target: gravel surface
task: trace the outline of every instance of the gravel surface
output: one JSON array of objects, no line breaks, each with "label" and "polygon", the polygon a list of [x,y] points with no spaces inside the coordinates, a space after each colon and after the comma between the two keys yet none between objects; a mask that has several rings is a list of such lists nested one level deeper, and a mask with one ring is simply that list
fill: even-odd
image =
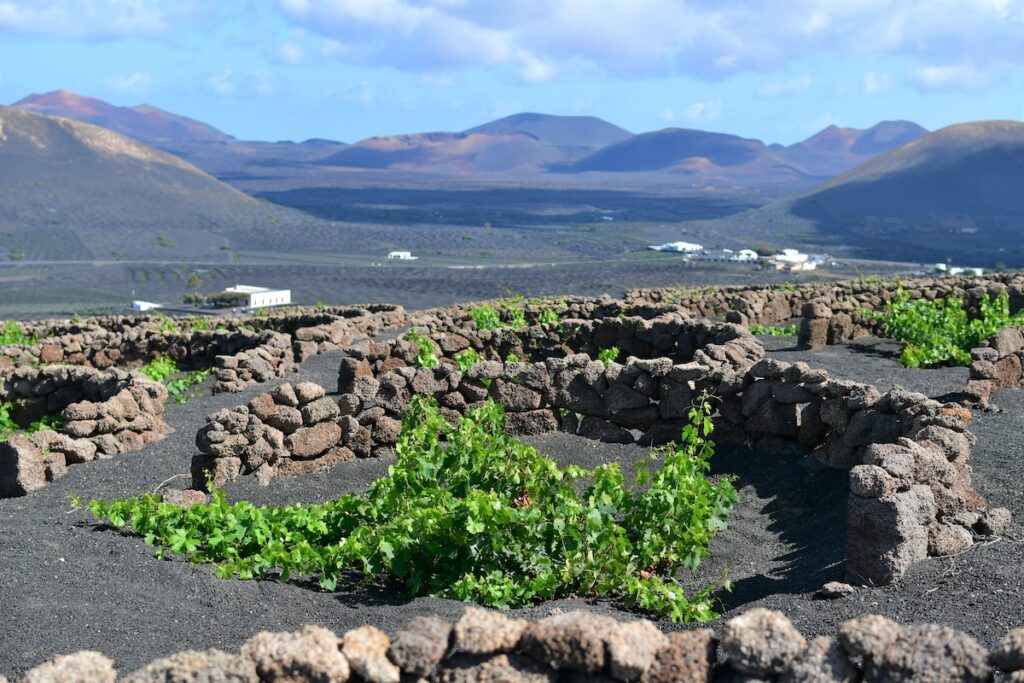
[{"label": "gravel surface", "polygon": [[[152,490],[171,476],[188,473],[195,433],[209,411],[242,403],[272,384],[233,395],[205,396],[167,408],[167,419],[177,432],[137,453],[72,467],[64,479],[25,498],[0,500],[0,655],[0,674],[14,676],[54,655],[82,649],[98,649],[115,659],[122,673],[181,649],[234,648],[259,630],[291,630],[309,622],[341,632],[368,622],[394,633],[415,616],[431,614],[454,620],[462,611],[461,603],[427,598],[408,600],[382,589],[350,585],[328,594],[307,584],[217,579],[210,567],[177,560],[158,561],[140,539],[84,522],[82,513],[69,511],[68,493],[84,498],[126,496]],[[836,601],[815,601],[812,593],[826,581],[843,578],[846,475],[817,465],[797,452],[768,452],[740,444],[720,445],[712,466],[715,474],[736,474],[742,502],[732,513],[730,528],[713,541],[712,555],[686,583],[691,588],[716,579],[727,567],[735,588],[721,597],[727,617],[754,606],[783,609],[806,636],[833,633],[837,622],[866,613],[881,613],[904,622],[937,621],[969,632],[990,647],[1011,627],[1024,624],[1021,606],[1024,558],[1019,520],[1024,518],[1020,492],[1024,438],[1024,392],[1003,392],[995,397],[1003,413],[976,413],[973,429],[978,438],[973,460],[975,483],[992,504],[1009,507],[1016,518],[1008,536],[952,559],[933,559],[915,566],[899,585],[863,590]],[[795,351],[792,339],[764,339],[772,355],[789,361],[802,360],[840,377],[873,383],[884,389],[894,383],[941,398],[963,386],[965,369],[910,371],[899,368],[893,343],[870,339],[812,352]],[[367,460],[343,464],[327,472],[272,483],[265,489],[248,480],[228,487],[228,496],[266,503],[325,500],[349,491],[359,491],[387,471],[388,461]],[[629,475],[645,448],[596,443],[560,433],[530,439],[543,453],[562,461],[588,466],[615,460]],[[311,380],[333,389],[339,357],[329,353],[307,361],[289,381]],[[580,606],[621,616],[626,614],[614,603],[562,599],[520,612],[526,619]],[[186,478],[168,485],[186,487]],[[666,630],[687,627],[661,623]]]}]

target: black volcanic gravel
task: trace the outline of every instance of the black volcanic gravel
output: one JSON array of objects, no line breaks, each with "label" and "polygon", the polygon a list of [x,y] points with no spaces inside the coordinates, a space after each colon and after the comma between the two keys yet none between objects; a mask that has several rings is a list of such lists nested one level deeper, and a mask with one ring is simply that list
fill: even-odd
[{"label": "black volcanic gravel", "polygon": [[[25,498],[0,500],[0,669],[0,673],[12,677],[56,654],[95,648],[114,658],[122,674],[181,649],[234,648],[259,630],[293,630],[306,623],[318,623],[339,632],[369,622],[393,633],[417,615],[435,614],[454,621],[462,611],[461,603],[427,598],[405,600],[388,591],[352,585],[330,594],[304,584],[216,579],[211,567],[177,560],[158,561],[140,539],[83,522],[82,512],[72,512],[66,497],[128,496],[152,489],[169,477],[188,472],[195,433],[209,411],[242,403],[269,386],[234,395],[205,396],[167,409],[167,419],[177,432],[140,452],[70,468],[66,478]],[[975,484],[993,505],[1008,506],[1016,518],[1008,536],[952,559],[932,559],[915,566],[899,585],[859,590],[851,597],[834,601],[813,600],[813,593],[825,581],[842,578],[846,484],[843,473],[830,471],[794,453],[760,451],[741,444],[720,446],[713,465],[716,473],[737,473],[741,502],[697,576],[684,579],[689,587],[714,579],[727,567],[736,587],[723,597],[726,618],[756,605],[784,610],[805,635],[831,634],[840,621],[866,613],[882,613],[903,622],[936,621],[967,631],[989,647],[1011,627],[1023,625],[1024,552],[1019,521],[1024,518],[1020,481],[1024,480],[1024,391],[998,393],[999,414],[976,413],[972,429],[978,438],[973,460]],[[870,339],[812,352],[792,350],[793,339],[764,339],[771,355],[788,361],[803,360],[838,377],[874,383],[884,390],[894,382],[942,398],[963,385],[965,369],[910,371],[899,368],[893,343]],[[228,487],[229,497],[263,503],[325,500],[347,491],[358,491],[387,471],[388,462],[367,460],[340,465],[327,472],[272,483],[264,489],[247,480]],[[596,443],[560,433],[529,439],[548,456],[589,466],[614,459],[629,473],[644,448]],[[339,356],[330,354],[309,360],[289,381],[311,380],[333,389]],[[541,618],[555,609],[585,608],[626,617],[616,603],[561,599],[520,613],[527,618]],[[661,622],[664,629],[688,628]],[[169,484],[181,488],[186,479]]]}]

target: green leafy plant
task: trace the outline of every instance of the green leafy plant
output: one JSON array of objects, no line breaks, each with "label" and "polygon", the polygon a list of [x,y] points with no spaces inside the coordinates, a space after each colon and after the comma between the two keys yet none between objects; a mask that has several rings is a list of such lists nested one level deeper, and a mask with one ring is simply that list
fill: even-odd
[{"label": "green leafy plant", "polygon": [[504,326],[500,317],[496,309],[490,305],[478,305],[470,309],[470,314],[478,330],[495,330],[500,329]]},{"label": "green leafy plant", "polygon": [[764,335],[780,337],[796,336],[799,331],[798,325],[793,324],[781,326],[774,326],[768,325],[754,324],[749,326],[749,330],[752,334],[759,335]]},{"label": "green leafy plant", "polygon": [[969,320],[962,299],[951,297],[935,300],[913,299],[901,286],[882,312],[863,310],[859,312],[866,318],[880,322],[886,335],[903,343],[900,362],[907,367],[920,368],[971,364],[970,350],[1006,327],[1024,324],[1024,312],[1010,315],[1008,298],[1005,291],[993,300],[987,294],[982,297],[979,306],[980,317]]},{"label": "green leafy plant", "polygon": [[461,372],[465,372],[469,368],[478,363],[482,360],[480,354],[474,349],[470,347],[455,355],[454,358]]},{"label": "green leafy plant", "polygon": [[220,578],[316,576],[324,589],[334,590],[342,573],[361,573],[366,583],[393,586],[410,596],[429,595],[476,602],[496,608],[524,607],[545,600],[574,596],[615,596],[631,606],[678,621],[713,619],[713,583],[688,598],[675,576],[680,569],[695,569],[708,554],[709,541],[727,526],[728,514],[738,498],[728,477],[712,483],[705,476],[713,452],[710,402],[705,398],[692,408],[680,443],[651,453],[662,464],[654,473],[646,462],[629,486],[617,464],[607,464],[590,471],[573,466],[562,467],[506,433],[504,409],[490,401],[473,408],[453,427],[430,399],[416,395],[403,417],[395,464],[362,495],[348,494],[328,503],[258,507],[246,501],[230,504],[221,491],[213,489],[211,502],[182,509],[151,495],[115,501],[92,500],[87,508],[95,519],[131,529],[157,548],[157,555],[181,554],[193,562],[215,564]]},{"label": "green leafy plant", "polygon": [[0,346],[21,346],[32,345],[38,342],[36,337],[28,335],[23,330],[15,321],[6,320],[0,328]]},{"label": "green leafy plant", "polygon": [[151,380],[165,384],[170,398],[177,403],[184,403],[199,394],[189,391],[192,387],[203,382],[214,372],[214,368],[209,368],[190,371],[175,377],[180,372],[173,360],[166,356],[160,356],[140,367],[139,371]]},{"label": "green leafy plant", "polygon": [[612,362],[616,361],[620,353],[620,349],[616,346],[605,348],[600,350],[598,354],[598,359],[607,366]]},{"label": "green leafy plant", "polygon": [[511,352],[506,355],[505,361],[511,363],[517,363],[521,361],[518,355],[512,352]]},{"label": "green leafy plant", "polygon": [[158,312],[156,315],[159,321],[159,330],[163,333],[179,333],[182,331],[180,325],[173,319],[166,315]]},{"label": "green leafy plant", "polygon": [[63,418],[61,412],[55,412],[45,415],[38,420],[34,421],[23,427],[13,419],[13,413],[19,405],[14,402],[0,402],[0,440],[8,439],[15,434],[23,432],[29,434],[46,429],[59,430],[63,424]]},{"label": "green leafy plant", "polygon": [[427,337],[414,331],[410,331],[404,335],[404,339],[417,346],[416,363],[418,367],[429,368],[436,368],[439,364],[439,360],[436,354],[432,341]]},{"label": "green leafy plant", "polygon": [[212,329],[212,324],[209,318],[196,315],[191,315],[186,318],[191,331],[207,331]]}]

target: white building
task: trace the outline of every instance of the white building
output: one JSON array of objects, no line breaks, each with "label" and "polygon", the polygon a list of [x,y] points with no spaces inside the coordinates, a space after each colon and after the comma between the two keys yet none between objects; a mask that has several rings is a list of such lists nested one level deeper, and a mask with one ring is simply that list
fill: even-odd
[{"label": "white building", "polygon": [[388,253],[387,259],[392,260],[415,260],[419,258],[414,256],[413,256],[410,251],[393,251]]},{"label": "white building", "polygon": [[742,249],[737,252],[732,260],[740,262],[756,262],[759,257],[756,251],[749,249]]},{"label": "white building", "polygon": [[699,244],[678,241],[655,246],[654,245],[647,247],[651,250],[669,252],[690,253],[698,253],[703,251],[703,246]]},{"label": "white building", "polygon": [[133,311],[148,311],[158,309],[162,307],[161,304],[139,300],[133,300],[131,306]]},{"label": "white building", "polygon": [[248,299],[247,308],[260,308],[281,305],[287,305],[291,304],[291,294],[290,290],[272,290],[268,288],[237,284],[233,287],[229,287],[224,291],[228,292],[247,295]]}]

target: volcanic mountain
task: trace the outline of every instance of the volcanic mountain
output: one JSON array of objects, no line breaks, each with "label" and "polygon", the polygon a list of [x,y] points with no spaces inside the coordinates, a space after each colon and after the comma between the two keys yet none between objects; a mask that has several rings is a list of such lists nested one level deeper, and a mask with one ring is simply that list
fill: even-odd
[{"label": "volcanic mountain", "polygon": [[104,128],[65,118],[45,116],[20,108],[0,107],[0,251],[6,258],[29,260],[87,260],[117,258],[173,259],[196,258],[227,260],[231,248],[280,248],[284,222],[299,222],[294,213],[255,199],[213,178],[186,161]]},{"label": "volcanic mountain", "polygon": [[210,125],[145,104],[130,107],[116,106],[96,98],[86,97],[64,90],[59,90],[43,94],[32,94],[16,102],[12,106],[36,113],[69,118],[97,125],[150,144],[157,144],[168,141],[225,142],[233,138]]},{"label": "volcanic mountain", "polygon": [[909,121],[883,121],[867,129],[843,128],[832,125],[803,141],[786,147],[772,146],[779,155],[812,174],[831,177],[851,169],[880,154],[887,152],[928,133],[927,129]]},{"label": "volcanic mountain", "polygon": [[599,118],[591,116],[559,116],[535,113],[521,113],[506,117],[471,128],[463,132],[470,134],[476,133],[490,135],[524,134],[549,144],[561,147],[599,148],[622,141],[632,136],[632,133]]},{"label": "volcanic mountain", "polygon": [[935,263],[951,259],[958,265],[997,265],[1024,266],[1024,123],[1015,121],[981,121],[954,125],[917,138],[807,192],[721,221],[735,235],[768,230],[770,240],[777,243],[796,240],[830,249],[838,247],[867,258]]}]

